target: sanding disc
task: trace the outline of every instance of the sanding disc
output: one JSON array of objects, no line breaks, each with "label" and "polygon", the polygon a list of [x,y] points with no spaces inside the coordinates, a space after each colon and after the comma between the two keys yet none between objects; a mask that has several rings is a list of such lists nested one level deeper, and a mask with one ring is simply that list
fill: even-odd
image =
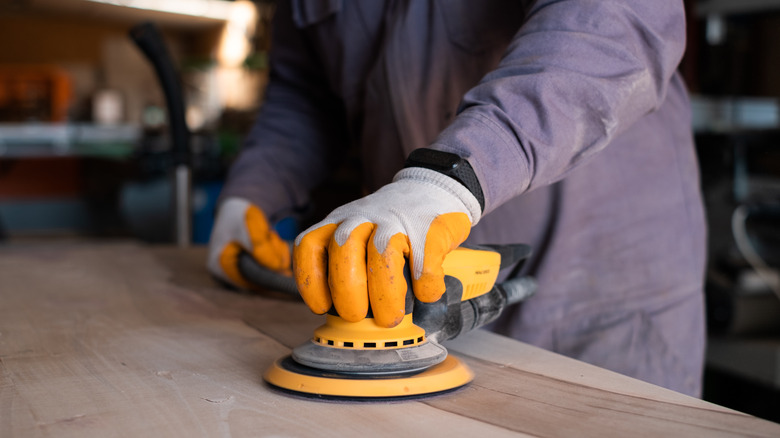
[{"label": "sanding disc", "polygon": [[422,371],[392,375],[384,373],[376,376],[361,374],[338,373],[320,370],[297,363],[289,355],[276,361],[264,374],[264,380],[274,387],[301,395],[322,398],[362,400],[393,399],[431,395],[452,390],[464,386],[473,380],[474,374],[468,367],[451,354],[440,363]]},{"label": "sanding disc", "polygon": [[375,350],[337,348],[324,346],[312,341],[303,344],[293,349],[291,355],[296,363],[320,370],[351,374],[363,373],[373,376],[383,373],[390,374],[398,374],[424,370],[443,361],[447,356],[447,349],[433,341],[428,340],[418,345],[403,348]]}]

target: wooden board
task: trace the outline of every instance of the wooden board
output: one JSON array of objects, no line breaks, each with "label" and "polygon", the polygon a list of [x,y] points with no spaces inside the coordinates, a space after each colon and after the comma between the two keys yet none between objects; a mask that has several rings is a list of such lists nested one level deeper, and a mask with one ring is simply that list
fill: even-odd
[{"label": "wooden board", "polygon": [[296,301],[237,294],[222,288],[206,274],[204,248],[185,250],[125,243],[2,247],[0,251],[0,437],[58,436],[387,436],[661,436],[780,436],[780,425],[739,413],[479,330],[448,345],[478,374],[474,382],[458,392],[419,401],[384,403],[327,403],[281,395],[264,385],[260,376],[275,358],[288,354],[291,347],[306,341],[321,320]]}]

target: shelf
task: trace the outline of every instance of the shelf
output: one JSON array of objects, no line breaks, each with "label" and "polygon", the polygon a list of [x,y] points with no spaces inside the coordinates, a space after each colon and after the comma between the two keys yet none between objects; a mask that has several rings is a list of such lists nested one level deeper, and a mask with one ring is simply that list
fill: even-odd
[{"label": "shelf", "polygon": [[696,132],[735,132],[747,130],[772,130],[780,128],[780,104],[776,98],[730,97],[720,97],[692,95],[691,99],[693,127]]},{"label": "shelf", "polygon": [[707,364],[720,370],[730,372],[747,379],[780,389],[780,340],[777,336],[760,339],[756,339],[722,336],[724,337],[709,337],[707,351]]},{"label": "shelf", "polygon": [[73,156],[96,156],[116,158],[121,158],[129,156],[133,153],[141,137],[141,128],[130,124],[109,126],[89,124],[49,124],[45,123],[13,124],[0,124],[0,158],[31,158]]},{"label": "shelf", "polygon": [[697,17],[705,17],[709,15],[724,15],[739,14],[758,13],[770,11],[780,11],[780,0],[741,0],[737,1],[731,0],[703,0],[696,3],[695,9]]},{"label": "shelf", "polygon": [[240,14],[246,5],[242,2],[230,2],[222,0],[29,0],[22,6],[22,11],[76,16],[89,19],[117,22],[131,24],[146,20],[152,20],[163,26],[187,30],[193,30],[217,27],[223,25],[236,14]]}]

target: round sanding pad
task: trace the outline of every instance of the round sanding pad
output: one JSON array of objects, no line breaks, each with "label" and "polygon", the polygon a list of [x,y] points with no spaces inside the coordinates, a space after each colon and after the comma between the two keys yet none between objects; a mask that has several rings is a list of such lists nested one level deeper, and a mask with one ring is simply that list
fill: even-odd
[{"label": "round sanding pad", "polygon": [[264,374],[264,380],[272,386],[301,395],[322,398],[363,400],[392,399],[425,395],[431,395],[455,389],[464,386],[473,380],[474,374],[469,368],[454,356],[449,355],[440,363],[422,371],[394,374],[385,373],[374,376],[363,373],[359,374],[339,373],[325,371],[299,364],[289,356],[277,360]]}]

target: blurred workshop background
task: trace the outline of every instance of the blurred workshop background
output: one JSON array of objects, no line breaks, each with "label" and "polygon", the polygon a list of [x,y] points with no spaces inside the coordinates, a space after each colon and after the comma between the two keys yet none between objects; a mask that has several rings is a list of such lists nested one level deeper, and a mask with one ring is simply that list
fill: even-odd
[{"label": "blurred workshop background", "polygon": [[[268,74],[269,26],[274,10],[273,0],[0,0],[0,242],[47,242],[110,239],[133,239],[150,243],[203,245],[207,242],[222,181],[262,101]],[[692,93],[693,124],[702,171],[702,185],[709,218],[710,236],[707,305],[710,332],[704,399],[780,422],[780,121],[780,0],[685,0],[688,13],[688,50],[680,68]],[[166,100],[165,69],[158,70],[138,39],[148,37],[146,43],[165,47],[178,82]],[[321,206],[352,195],[351,170],[346,168],[325,184]],[[177,101],[187,132],[176,137]],[[186,177],[176,179],[177,169],[185,163]],[[295,227],[288,228],[287,237],[294,236]],[[181,147],[190,155],[182,158]]]}]

